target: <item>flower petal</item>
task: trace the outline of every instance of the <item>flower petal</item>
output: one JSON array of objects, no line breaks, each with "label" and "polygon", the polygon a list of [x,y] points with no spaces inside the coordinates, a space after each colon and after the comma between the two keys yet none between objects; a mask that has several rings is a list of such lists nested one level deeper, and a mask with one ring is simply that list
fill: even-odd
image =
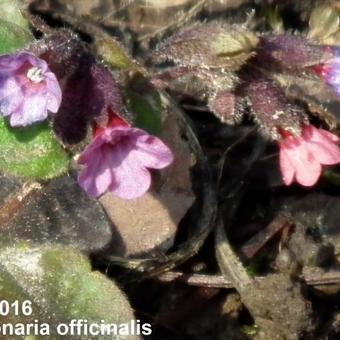
[{"label": "flower petal", "polygon": [[103,146],[106,142],[105,137],[104,139],[102,135],[97,135],[92,141],[80,155],[77,161],[79,165],[80,164],[86,164],[92,162],[93,157],[95,157],[96,152],[100,151],[96,149],[98,149]]},{"label": "flower petal", "polygon": [[55,113],[57,112],[60,106],[62,98],[62,92],[60,86],[56,77],[53,72],[47,72],[44,74],[47,88],[47,97],[48,95],[47,104],[47,109],[52,112]]},{"label": "flower petal", "polygon": [[280,146],[280,167],[282,175],[283,180],[286,185],[289,185],[293,183],[295,172],[295,168],[289,156],[289,152],[287,150],[284,146]]},{"label": "flower petal", "polygon": [[30,63],[30,65],[34,67],[38,67],[42,72],[43,74],[48,70],[48,66],[45,60],[39,58],[33,54],[25,52],[20,52],[17,58],[22,60],[22,62],[26,62]]},{"label": "flower petal", "polygon": [[321,174],[321,169],[322,171],[321,165],[313,156],[309,151],[304,141],[297,146],[292,148],[287,149],[287,154],[291,161],[294,166],[296,173],[296,181],[304,186],[312,186],[316,183],[319,178]]},{"label": "flower petal", "polygon": [[316,184],[320,177],[322,172],[322,168],[320,163],[314,161],[313,165],[309,165],[308,169],[304,168],[301,168],[297,169],[296,177],[296,181],[302,185],[308,187],[313,186]]},{"label": "flower petal", "polygon": [[329,142],[325,143],[324,143],[311,142],[306,144],[308,149],[309,153],[313,154],[314,158],[320,162],[320,164],[329,165],[331,165],[336,164],[340,162],[340,150],[338,146]]},{"label": "flower petal", "polygon": [[21,83],[19,78],[18,80],[18,77],[10,77],[2,78],[0,75],[0,103],[3,101],[14,101],[14,102],[18,101],[17,96],[23,94],[24,92],[24,87]]},{"label": "flower petal", "polygon": [[135,156],[145,167],[150,168],[157,169],[161,169],[167,166],[172,163],[173,159],[173,155],[171,151],[159,138],[145,134],[137,137],[136,140],[136,148],[133,152]]},{"label": "flower petal", "polygon": [[107,191],[112,182],[112,173],[108,163],[105,159],[105,151],[99,150],[92,156],[91,162],[88,163],[86,167],[81,170],[78,177],[78,181],[81,187],[86,191],[89,196],[93,197],[97,197]]},{"label": "flower petal", "polygon": [[15,97],[16,98],[10,97],[8,97],[5,99],[0,100],[0,112],[3,116],[7,116],[19,111],[20,111],[22,105],[24,100],[24,95],[20,92],[18,92]]},{"label": "flower petal", "polygon": [[149,189],[151,182],[151,176],[148,170],[144,168],[134,156],[134,154],[129,152],[131,146],[121,143],[115,146],[114,151],[111,155],[110,162],[114,181],[108,190],[120,198],[127,199],[132,199],[141,196]]},{"label": "flower petal", "polygon": [[340,138],[336,135],[330,132],[323,129],[318,129],[319,134],[326,138],[327,138],[333,142],[339,142],[340,140]]},{"label": "flower petal", "polygon": [[33,123],[39,121],[43,120],[47,118],[47,111],[46,107],[47,103],[47,98],[40,94],[36,94],[25,98],[22,102],[22,104],[19,109],[13,112],[10,117],[10,122],[11,126],[25,126]]},{"label": "flower petal", "polygon": [[25,64],[32,65],[27,57],[32,55],[30,54],[25,52],[21,52],[21,53],[2,55],[0,57],[0,75],[7,74],[11,74],[16,71],[20,68]]},{"label": "flower petal", "polygon": [[340,141],[339,137],[334,134],[330,133],[330,132],[323,129],[320,129],[316,128],[312,125],[309,125],[303,128],[303,138],[307,141],[311,141],[323,143],[327,143],[332,142],[332,143]]},{"label": "flower petal", "polygon": [[338,62],[337,62],[333,64],[328,71],[326,77],[326,81],[333,89],[339,96],[340,92],[340,63]]}]

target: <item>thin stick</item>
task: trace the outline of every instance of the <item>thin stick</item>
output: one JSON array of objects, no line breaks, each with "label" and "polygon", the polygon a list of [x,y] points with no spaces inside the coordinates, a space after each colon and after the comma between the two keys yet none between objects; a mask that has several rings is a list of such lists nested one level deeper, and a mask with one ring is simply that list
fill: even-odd
[{"label": "thin stick", "polygon": [[[196,274],[197,273],[190,274],[177,271],[170,271],[153,278],[158,280],[162,282],[176,282],[186,284],[192,286],[204,287],[209,288],[233,289],[235,288],[232,282],[226,278],[222,275],[218,275]],[[309,286],[315,286],[336,284],[340,284],[340,271],[331,271],[321,274],[305,274],[304,276],[300,276],[299,279],[305,282]],[[255,281],[261,281],[266,277],[260,276],[254,278]]]}]

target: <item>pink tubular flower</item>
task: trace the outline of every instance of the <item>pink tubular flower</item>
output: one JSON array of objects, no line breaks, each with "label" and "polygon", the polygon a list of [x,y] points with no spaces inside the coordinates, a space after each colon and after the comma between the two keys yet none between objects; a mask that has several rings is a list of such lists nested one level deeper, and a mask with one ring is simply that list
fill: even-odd
[{"label": "pink tubular flower", "polygon": [[284,131],[282,134],[284,138],[280,145],[280,166],[284,182],[286,185],[290,185],[294,179],[303,186],[313,186],[317,181],[321,174],[322,169],[322,165],[333,165],[340,162],[340,148],[335,144],[340,140],[337,136],[325,130],[316,128],[312,125],[303,126],[301,136],[296,137]]},{"label": "pink tubular flower", "polygon": [[80,185],[87,193],[90,197],[97,197],[108,191],[121,198],[126,199],[132,199],[142,195],[149,189],[151,182],[151,176],[148,169],[161,169],[169,165],[173,160],[173,156],[170,150],[161,140],[156,137],[149,135],[144,130],[119,125],[121,126],[111,126],[98,130],[92,142],[79,157],[78,163],[84,166],[78,177],[78,181]]},{"label": "pink tubular flower", "polygon": [[60,87],[55,75],[49,69],[45,61],[32,54],[25,52],[0,56],[0,113],[4,116],[10,116],[10,126],[24,126],[46,119],[49,111],[54,113],[58,111],[61,101],[62,96]]}]

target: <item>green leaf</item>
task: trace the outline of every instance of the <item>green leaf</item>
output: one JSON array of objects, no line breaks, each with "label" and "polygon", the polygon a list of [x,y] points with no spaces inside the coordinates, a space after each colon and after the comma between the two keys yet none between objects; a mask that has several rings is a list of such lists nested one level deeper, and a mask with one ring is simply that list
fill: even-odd
[{"label": "green leaf", "polygon": [[136,61],[135,61],[125,52],[123,48],[116,40],[112,39],[99,39],[96,44],[97,53],[102,56],[105,62],[109,65],[112,70],[132,70],[140,72],[140,73],[145,74],[145,72],[142,67],[138,65]]},{"label": "green leaf", "polygon": [[[57,326],[63,323],[70,324],[71,320],[87,320],[88,325],[93,323],[102,324],[130,324],[135,319],[128,301],[117,285],[98,272],[92,272],[90,264],[86,257],[72,248],[60,246],[51,246],[29,247],[25,243],[14,247],[2,247],[0,253],[0,291],[1,299],[12,302],[18,300],[20,306],[18,315],[11,309],[7,316],[1,316],[2,332],[4,323],[16,324],[21,323],[27,324],[39,320],[39,324],[46,323],[50,326],[48,339],[61,339],[56,333]],[[138,339],[138,337],[109,335],[87,336],[83,329],[73,335],[69,332],[64,338],[71,339]],[[22,314],[21,307],[24,301],[32,302],[31,313]],[[35,333],[34,339],[43,339],[47,338]],[[30,312],[29,307],[26,311]]]},{"label": "green leaf", "polygon": [[1,19],[10,22],[19,26],[24,29],[28,29],[29,25],[27,21],[22,15],[20,8],[19,1],[14,0],[0,0],[0,7]]},{"label": "green leaf", "polygon": [[[47,286],[52,309],[68,319],[74,318],[78,319],[86,317],[86,319],[93,321],[103,319],[121,321],[132,319],[131,314],[131,310],[127,302],[117,287],[110,281],[106,279],[98,272],[92,272],[90,264],[82,255],[70,249],[54,248],[45,250],[41,263],[44,273],[43,283]],[[113,315],[115,314],[113,306],[117,309],[118,315]]]},{"label": "green leaf", "polygon": [[0,54],[11,52],[23,47],[33,39],[32,35],[28,29],[29,26],[27,21],[22,15],[17,1],[9,0],[0,0],[0,11],[1,15],[0,24]]},{"label": "green leaf", "polygon": [[8,174],[34,179],[48,179],[59,176],[68,170],[69,161],[69,157],[59,144],[53,134],[47,123],[38,123],[28,127],[22,128],[11,128],[4,118],[0,118],[0,170]]},{"label": "green leaf", "polygon": [[143,96],[135,92],[131,91],[127,91],[127,104],[128,110],[135,114],[135,125],[140,128],[150,133],[150,134],[159,135],[161,131],[161,113],[162,109],[160,97],[159,93],[156,91]]},{"label": "green leaf", "polygon": [[32,39],[29,33],[20,27],[16,25],[0,19],[0,54],[9,53],[7,52],[12,52],[22,47]]},{"label": "green leaf", "polygon": [[7,53],[12,52],[24,46],[32,40],[30,33],[19,26],[6,21],[0,19],[0,54],[3,54]]}]

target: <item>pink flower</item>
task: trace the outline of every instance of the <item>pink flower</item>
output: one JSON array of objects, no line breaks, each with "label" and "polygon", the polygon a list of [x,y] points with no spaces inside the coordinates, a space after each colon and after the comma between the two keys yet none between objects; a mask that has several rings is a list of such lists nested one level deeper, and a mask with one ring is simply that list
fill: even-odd
[{"label": "pink flower", "polygon": [[10,122],[11,126],[24,126],[46,119],[49,111],[54,113],[58,111],[61,101],[62,96],[60,87],[55,75],[49,69],[45,61],[27,52],[19,52],[21,53],[0,56],[0,113],[4,116],[10,116]]},{"label": "pink flower", "polygon": [[151,182],[151,176],[148,169],[161,169],[169,165],[173,160],[173,156],[170,150],[161,140],[156,137],[149,135],[143,130],[120,125],[121,126],[112,126],[101,129],[97,132],[92,142],[79,157],[78,163],[84,166],[78,177],[78,181],[80,185],[87,193],[90,197],[97,197],[108,191],[121,198],[126,199],[132,199],[142,195],[149,189]]},{"label": "pink flower", "polygon": [[340,140],[337,136],[323,129],[318,129],[311,125],[303,126],[301,136],[296,137],[284,131],[282,134],[284,138],[280,145],[280,166],[284,182],[286,185],[290,185],[294,179],[303,186],[312,186],[316,183],[320,176],[322,171],[322,165],[332,165],[340,162],[340,148],[335,144]]}]

